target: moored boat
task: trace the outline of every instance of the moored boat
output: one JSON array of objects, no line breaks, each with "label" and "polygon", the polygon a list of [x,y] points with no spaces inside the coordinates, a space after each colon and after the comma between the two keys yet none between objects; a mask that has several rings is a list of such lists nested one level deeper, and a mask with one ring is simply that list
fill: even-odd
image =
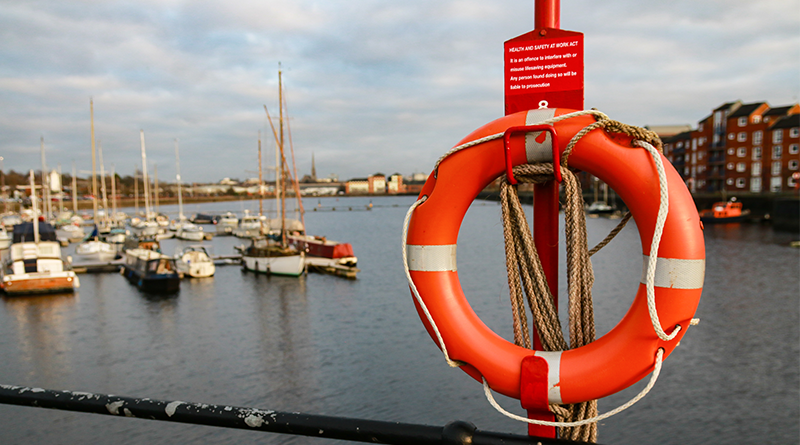
[{"label": "moored boat", "polygon": [[214,275],[215,271],[215,266],[210,256],[204,246],[200,245],[192,245],[180,250],[175,256],[176,269],[185,276],[196,278],[209,277]]},{"label": "moored boat", "polygon": [[142,291],[156,293],[173,293],[179,291],[180,277],[175,266],[174,260],[170,257],[153,250],[137,248],[126,251],[126,259],[121,272],[128,280]]},{"label": "moored boat", "polygon": [[237,216],[231,212],[227,212],[219,217],[216,221],[216,235],[232,235],[234,230],[238,227],[239,220]]},{"label": "moored boat", "polygon": [[323,236],[299,235],[287,235],[289,242],[299,250],[304,250],[309,257],[315,257],[340,260],[336,262],[344,266],[353,267],[357,266],[357,257],[354,255],[351,243],[345,243],[329,240]]},{"label": "moored boat", "polygon": [[750,214],[750,210],[743,210],[742,203],[737,201],[735,197],[726,202],[720,202],[714,203],[711,209],[707,209],[700,211],[700,218],[703,223],[728,223],[741,222]]},{"label": "moored boat", "polygon": [[13,241],[10,248],[10,257],[2,268],[0,286],[7,295],[14,295],[54,293],[74,292],[79,286],[79,280],[68,264],[61,256],[61,247],[56,238],[55,231],[49,224],[37,221],[36,223],[25,223],[16,225],[14,230]]},{"label": "moored boat", "polygon": [[12,242],[12,236],[8,232],[4,226],[0,225],[0,250],[4,250],[9,248]]},{"label": "moored boat", "polygon": [[305,253],[290,246],[283,246],[266,238],[254,238],[250,246],[243,250],[242,261],[245,270],[277,275],[298,276],[302,275],[305,270]]}]

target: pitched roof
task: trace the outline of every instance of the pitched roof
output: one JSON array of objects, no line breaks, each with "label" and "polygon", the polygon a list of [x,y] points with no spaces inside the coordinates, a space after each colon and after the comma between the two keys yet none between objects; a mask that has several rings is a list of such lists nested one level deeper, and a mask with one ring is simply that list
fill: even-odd
[{"label": "pitched roof", "polygon": [[767,112],[764,113],[764,116],[782,116],[787,114],[788,112],[792,107],[791,104],[790,106],[786,106],[770,108]]},{"label": "pitched roof", "polygon": [[800,127],[800,114],[794,114],[786,116],[781,118],[774,124],[769,128],[774,129],[780,129],[789,128]]},{"label": "pitched roof", "polygon": [[760,107],[766,104],[765,102],[756,102],[758,103],[745,104],[741,105],[737,110],[727,116],[730,118],[739,117],[748,117]]}]

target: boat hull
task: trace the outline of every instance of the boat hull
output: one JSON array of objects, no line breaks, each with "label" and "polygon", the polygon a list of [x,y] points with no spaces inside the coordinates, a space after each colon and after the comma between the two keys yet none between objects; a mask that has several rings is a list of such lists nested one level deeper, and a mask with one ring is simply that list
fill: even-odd
[{"label": "boat hull", "polygon": [[142,291],[150,293],[174,293],[179,291],[180,285],[180,278],[178,274],[163,274],[144,276],[134,269],[123,265],[121,273],[127,278],[129,282],[135,285]]},{"label": "boat hull", "polygon": [[305,262],[303,253],[298,255],[267,257],[263,257],[243,256],[242,260],[244,269],[255,272],[276,275],[295,276],[299,276],[303,274],[305,270]]},{"label": "boat hull", "polygon": [[65,293],[74,292],[79,285],[79,281],[73,272],[67,272],[60,276],[37,276],[42,274],[28,274],[20,276],[7,275],[1,285],[4,292],[9,296],[57,293]]}]

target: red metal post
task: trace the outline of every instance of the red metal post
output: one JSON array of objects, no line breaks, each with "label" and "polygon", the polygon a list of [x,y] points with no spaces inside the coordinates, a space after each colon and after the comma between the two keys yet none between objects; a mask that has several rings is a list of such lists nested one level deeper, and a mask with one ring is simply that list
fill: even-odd
[{"label": "red metal post", "polygon": [[535,29],[548,28],[560,28],[560,0],[535,0],[534,11],[534,21]]}]

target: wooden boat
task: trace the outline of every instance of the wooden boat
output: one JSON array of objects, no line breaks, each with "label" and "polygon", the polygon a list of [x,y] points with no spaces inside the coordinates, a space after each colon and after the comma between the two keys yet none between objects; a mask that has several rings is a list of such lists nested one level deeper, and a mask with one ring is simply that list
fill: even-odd
[{"label": "wooden boat", "polygon": [[126,259],[121,271],[122,275],[142,291],[156,293],[173,293],[179,291],[180,276],[175,265],[174,259],[157,251],[140,248],[126,250]]},{"label": "wooden boat", "polygon": [[[13,240],[10,249],[10,257],[2,269],[2,278],[0,285],[5,293],[9,295],[56,293],[72,292],[79,287],[79,280],[75,273],[70,269],[70,265],[61,257],[61,244],[57,241],[54,229],[49,224],[42,222],[36,223],[24,223],[15,226]],[[39,234],[33,234],[38,228]],[[40,226],[34,229],[34,225]]]},{"label": "wooden boat", "polygon": [[748,210],[744,210],[741,202],[736,201],[736,198],[732,198],[726,202],[718,202],[713,205],[711,209],[706,209],[701,211],[700,214],[701,221],[705,223],[726,223],[741,222],[749,215],[750,211]]},{"label": "wooden boat", "polygon": [[215,272],[215,266],[210,256],[204,246],[200,245],[193,245],[187,247],[180,251],[175,256],[176,269],[185,276],[196,278],[209,277],[213,276]]},{"label": "wooden boat", "polygon": [[267,238],[254,238],[250,246],[243,250],[242,260],[244,269],[251,271],[277,275],[298,276],[302,275],[305,270],[305,253],[289,246],[283,246]]}]

